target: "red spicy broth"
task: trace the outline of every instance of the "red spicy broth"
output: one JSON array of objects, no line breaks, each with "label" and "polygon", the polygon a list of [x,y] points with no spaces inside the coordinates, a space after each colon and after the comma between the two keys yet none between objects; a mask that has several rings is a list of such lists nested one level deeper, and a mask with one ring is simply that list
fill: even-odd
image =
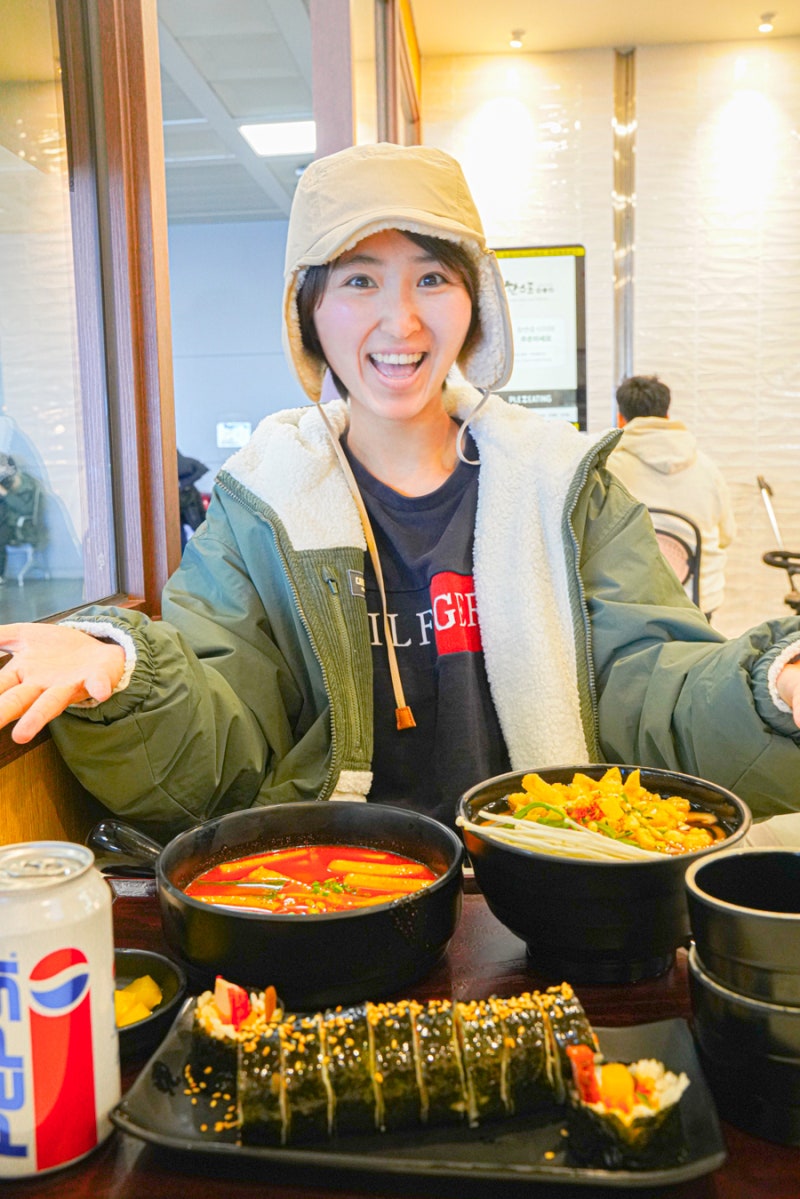
[{"label": "red spicy broth", "polygon": [[403,855],[352,845],[323,845],[300,846],[260,853],[223,862],[202,873],[185,887],[185,894],[206,903],[237,909],[299,915],[346,911],[386,903],[423,889],[437,878],[436,873],[423,864]]}]

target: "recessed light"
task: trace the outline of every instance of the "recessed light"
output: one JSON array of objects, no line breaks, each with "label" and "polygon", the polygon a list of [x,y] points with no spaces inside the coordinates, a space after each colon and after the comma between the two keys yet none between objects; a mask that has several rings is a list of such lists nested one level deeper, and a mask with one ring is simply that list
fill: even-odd
[{"label": "recessed light", "polygon": [[511,37],[509,44],[510,48],[519,49],[524,45],[522,40],[525,32],[523,29],[512,30]]},{"label": "recessed light", "polygon": [[302,121],[258,123],[239,125],[239,131],[258,156],[285,156],[314,154],[316,150],[316,125],[312,119]]},{"label": "recessed light", "polygon": [[759,33],[766,34],[772,32],[774,28],[773,21],[776,14],[775,12],[766,12],[761,15],[760,22],[758,29]]}]

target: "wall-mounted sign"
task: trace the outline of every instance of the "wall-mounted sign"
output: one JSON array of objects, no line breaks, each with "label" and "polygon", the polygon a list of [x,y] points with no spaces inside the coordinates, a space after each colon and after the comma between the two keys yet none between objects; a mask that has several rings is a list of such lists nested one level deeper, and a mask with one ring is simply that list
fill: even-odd
[{"label": "wall-mounted sign", "polygon": [[235,449],[240,448],[246,444],[251,435],[252,425],[250,421],[219,421],[216,426],[216,439],[218,448]]},{"label": "wall-mounted sign", "polygon": [[513,328],[515,357],[513,373],[501,394],[510,402],[537,409],[546,415],[568,420],[582,430],[586,429],[585,249],[581,245],[500,249],[495,251],[506,286]]}]

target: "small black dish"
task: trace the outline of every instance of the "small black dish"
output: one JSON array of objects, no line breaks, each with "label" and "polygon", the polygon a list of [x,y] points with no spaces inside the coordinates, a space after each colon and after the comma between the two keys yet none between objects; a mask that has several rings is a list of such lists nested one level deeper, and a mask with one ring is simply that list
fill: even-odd
[{"label": "small black dish", "polygon": [[181,967],[166,957],[154,952],[136,949],[115,949],[115,990],[122,989],[136,979],[146,975],[151,976],[162,991],[162,1001],[148,1017],[118,1029],[120,1056],[124,1060],[147,1055],[153,1052],[169,1030],[180,1009],[187,987],[187,979]]}]

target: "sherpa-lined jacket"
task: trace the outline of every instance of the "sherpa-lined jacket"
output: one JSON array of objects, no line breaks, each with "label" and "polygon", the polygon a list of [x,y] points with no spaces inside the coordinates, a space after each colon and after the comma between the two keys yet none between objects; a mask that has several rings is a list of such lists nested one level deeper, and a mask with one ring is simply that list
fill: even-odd
[{"label": "sherpa-lined jacket", "polygon": [[[131,819],[172,831],[234,809],[289,800],[369,797],[372,745],[372,670],[366,604],[349,581],[363,570],[365,545],[359,518],[317,409],[312,407],[267,416],[246,447],[230,458],[217,479],[206,522],[189,542],[180,568],[166,588],[161,623],[126,610],[89,608],[79,617],[84,627],[122,637],[136,663],[127,686],[101,705],[71,709],[52,724],[57,744],[74,773],[106,806]],[[474,548],[474,581],[489,684],[514,769],[602,760],[682,769],[734,789],[759,816],[795,809],[800,771],[800,732],[768,683],[781,663],[800,653],[800,622],[790,617],[763,625],[738,640],[725,641],[688,600],[659,553],[646,512],[601,465],[618,434],[592,439],[493,396],[470,427],[482,459]],[[477,393],[463,387],[445,392],[448,408],[462,419],[473,410]],[[337,400],[326,407],[338,433],[346,427],[347,408]]]},{"label": "sherpa-lined jacket", "polygon": [[[608,458],[608,467],[635,497],[649,507],[673,509],[691,518],[699,527],[702,539],[700,566],[700,606],[706,614],[715,611],[724,600],[725,550],[737,532],[727,485],[721,473],[711,459],[698,448],[695,436],[680,421],[659,417],[636,417],[625,425],[620,442]],[[680,524],[675,530],[681,535]]]}]

